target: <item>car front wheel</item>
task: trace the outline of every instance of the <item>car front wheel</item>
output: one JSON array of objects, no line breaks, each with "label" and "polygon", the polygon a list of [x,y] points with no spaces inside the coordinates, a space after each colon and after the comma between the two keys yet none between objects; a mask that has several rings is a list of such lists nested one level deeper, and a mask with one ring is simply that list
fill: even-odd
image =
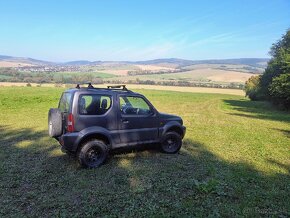
[{"label": "car front wheel", "polygon": [[164,136],[161,143],[161,150],[165,153],[173,154],[178,152],[180,149],[182,145],[182,139],[180,135],[178,133],[174,132],[169,132],[164,135]]}]

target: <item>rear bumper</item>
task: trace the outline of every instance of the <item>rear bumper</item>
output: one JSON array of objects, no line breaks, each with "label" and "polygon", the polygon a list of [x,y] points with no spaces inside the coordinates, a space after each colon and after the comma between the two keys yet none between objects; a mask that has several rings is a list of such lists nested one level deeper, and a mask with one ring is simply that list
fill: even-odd
[{"label": "rear bumper", "polygon": [[58,140],[61,146],[63,151],[67,151],[68,152],[73,153],[77,151],[78,144],[77,143],[79,138],[81,138],[81,134],[79,133],[66,133],[58,138]]}]

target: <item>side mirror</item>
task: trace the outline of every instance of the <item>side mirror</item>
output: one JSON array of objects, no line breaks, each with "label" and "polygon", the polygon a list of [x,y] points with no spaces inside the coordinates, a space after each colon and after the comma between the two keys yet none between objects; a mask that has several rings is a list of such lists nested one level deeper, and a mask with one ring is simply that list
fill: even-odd
[{"label": "side mirror", "polygon": [[151,109],[148,114],[148,116],[152,116],[155,115],[155,112]]}]

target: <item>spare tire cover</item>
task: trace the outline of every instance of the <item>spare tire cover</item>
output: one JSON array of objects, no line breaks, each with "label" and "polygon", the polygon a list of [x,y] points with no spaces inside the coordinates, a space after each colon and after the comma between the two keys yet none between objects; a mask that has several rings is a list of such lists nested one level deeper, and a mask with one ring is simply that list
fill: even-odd
[{"label": "spare tire cover", "polygon": [[61,135],[62,133],[62,116],[61,111],[57,108],[52,108],[49,110],[48,117],[48,132],[50,137],[57,137]]}]

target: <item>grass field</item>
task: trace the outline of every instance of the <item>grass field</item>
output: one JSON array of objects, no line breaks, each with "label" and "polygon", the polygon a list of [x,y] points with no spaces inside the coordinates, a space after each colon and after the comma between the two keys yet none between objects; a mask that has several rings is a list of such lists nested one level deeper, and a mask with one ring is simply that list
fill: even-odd
[{"label": "grass field", "polygon": [[94,77],[101,78],[105,79],[108,78],[116,77],[116,75],[102,72],[57,72],[53,74],[55,75],[53,76],[61,76],[65,77],[80,76],[78,77],[87,76],[92,76],[94,79]]},{"label": "grass field", "polygon": [[[244,91],[239,89],[228,89],[216,88],[196,87],[192,87],[172,86],[150,85],[136,84],[130,84],[126,86],[130,89],[160,90],[169,91],[187,92],[192,93],[210,93],[229,94],[242,96],[246,95]],[[24,87],[28,84],[26,83],[22,83],[4,82],[0,82],[0,87]],[[69,87],[70,88],[75,87],[76,84],[57,84],[57,86],[65,87]],[[55,84],[49,83],[45,84],[41,84],[41,87],[55,87]],[[93,86],[98,87],[102,88],[113,84],[102,84]],[[32,87],[36,87],[40,85],[37,83],[30,83]]]},{"label": "grass field", "polygon": [[[220,69],[241,72],[247,73],[256,72],[256,73],[258,72],[263,73],[264,69],[263,66],[263,62],[260,67],[255,66],[255,67],[249,65],[235,64],[197,64],[184,67],[182,68],[185,69],[191,70],[202,69]],[[268,65],[264,63],[264,67],[266,65]]]},{"label": "grass field", "polygon": [[241,216],[256,217],[263,216],[290,217],[290,151],[289,147],[290,133],[290,114],[273,109],[270,105],[264,102],[251,102],[243,97],[223,94],[184,93],[165,91],[139,90],[149,98],[159,111],[181,115],[188,130],[180,154],[172,155],[162,154],[151,147],[148,151],[141,148],[137,151],[131,150],[114,152],[105,165],[98,169],[88,170],[81,169],[74,159],[62,153],[56,141],[47,137],[47,112],[50,107],[56,107],[62,88],[0,87],[0,161],[0,216],[31,217],[72,216],[90,216],[95,217],[112,216],[136,217],[145,216],[197,217]]},{"label": "grass field", "polygon": [[[0,68],[0,81],[5,82],[20,82],[24,81],[29,82],[62,83],[74,83],[74,81],[80,81],[84,82],[97,80],[98,81],[102,80],[107,83],[117,83],[156,84],[169,85],[169,84],[193,86],[216,87],[220,86],[230,88],[241,88],[250,77],[258,73],[261,73],[262,68],[254,67],[249,65],[227,64],[198,64],[177,68],[168,66],[146,64],[121,63],[117,62],[106,62],[93,65],[85,65],[75,66],[75,68],[66,68],[64,65],[61,69],[57,66],[44,69],[36,69],[32,68],[22,70]],[[15,64],[17,62],[10,62]]]},{"label": "grass field", "polygon": [[18,62],[3,61],[0,60],[0,67],[12,67],[27,66],[32,66],[34,65],[26,63]]},{"label": "grass field", "polygon": [[121,77],[117,79],[121,80],[125,80],[124,81],[132,79],[136,79],[138,78],[142,80],[147,80],[147,79],[155,81],[163,81],[161,80],[170,81],[174,81],[179,80],[195,82],[211,82],[209,81],[224,83],[236,82],[240,83],[244,83],[249,78],[255,74],[233,71],[229,70],[211,69],[195,69],[197,70],[193,70],[184,72],[176,73],[154,74],[147,75],[129,76]]}]

